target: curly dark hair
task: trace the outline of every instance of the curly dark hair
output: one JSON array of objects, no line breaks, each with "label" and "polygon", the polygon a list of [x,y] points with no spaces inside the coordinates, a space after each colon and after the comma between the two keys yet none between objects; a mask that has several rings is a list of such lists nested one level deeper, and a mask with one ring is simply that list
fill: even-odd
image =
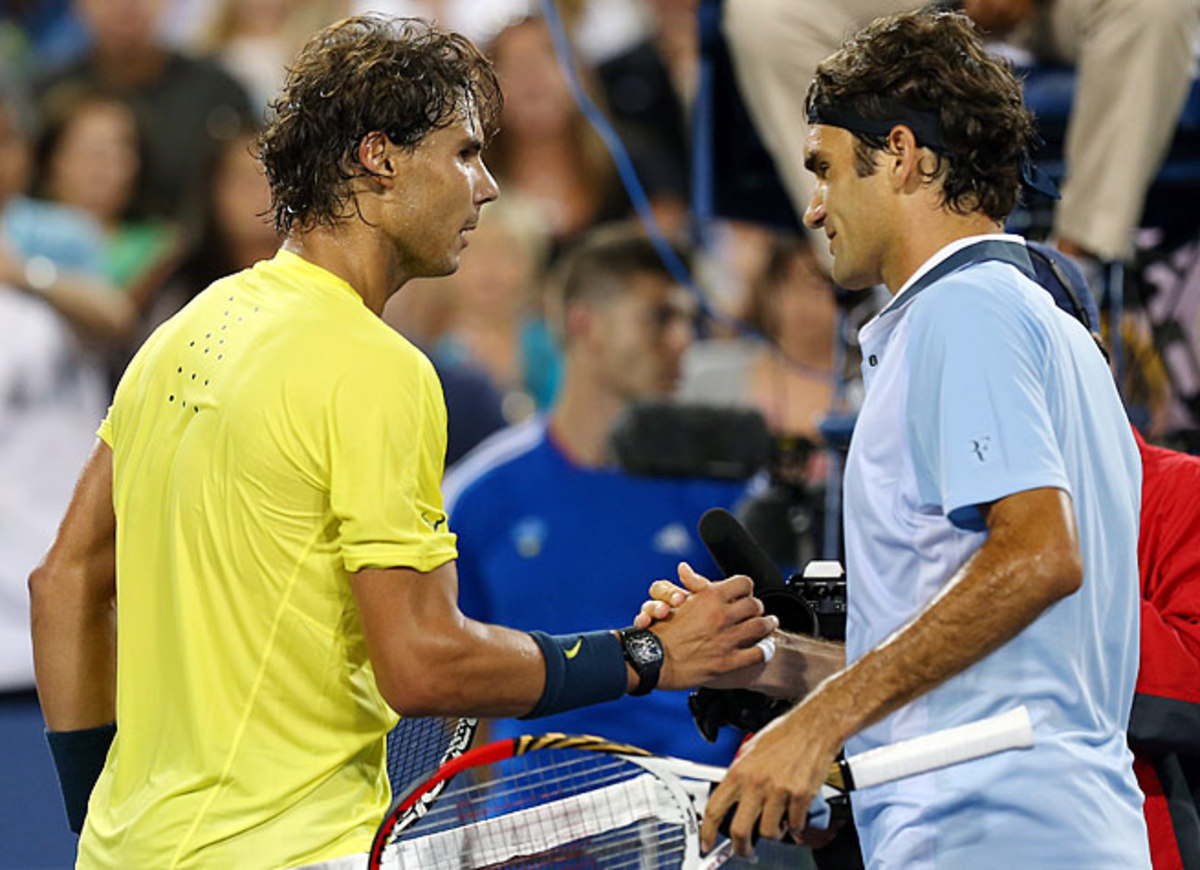
[{"label": "curly dark hair", "polygon": [[[1008,62],[988,55],[972,21],[960,13],[927,10],[880,18],[858,32],[819,66],[806,98],[806,111],[823,102],[833,102],[866,119],[881,121],[894,117],[894,107],[935,116],[942,144],[930,147],[938,158],[933,169],[924,174],[928,182],[941,177],[943,204],[959,214],[981,211],[993,220],[1003,221],[1017,204],[1022,183],[1023,163],[1037,138],[1032,114],[1024,106],[1021,86]],[[877,152],[887,148],[887,136],[855,132],[856,170],[861,177],[875,172]]]},{"label": "curly dark hair", "polygon": [[436,27],[421,19],[365,15],[342,19],[312,36],[289,68],[282,94],[270,105],[267,127],[256,141],[256,152],[265,168],[271,191],[275,225],[281,234],[318,225],[332,226],[350,213],[350,180],[369,174],[357,157],[358,145],[366,134],[381,130],[396,146],[415,147],[430,133],[450,125],[465,107],[477,116],[485,138],[494,134],[503,99],[492,65],[467,38]]}]

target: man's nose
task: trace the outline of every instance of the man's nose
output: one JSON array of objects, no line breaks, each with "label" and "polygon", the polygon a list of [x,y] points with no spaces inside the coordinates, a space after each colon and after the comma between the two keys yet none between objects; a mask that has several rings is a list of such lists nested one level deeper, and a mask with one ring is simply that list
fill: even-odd
[{"label": "man's nose", "polygon": [[823,225],[826,215],[823,197],[820,190],[814,191],[803,217],[804,224],[811,229],[818,229]]},{"label": "man's nose", "polygon": [[475,200],[478,205],[482,205],[496,200],[499,195],[499,188],[498,184],[486,165],[481,160],[480,164],[481,170],[481,177],[476,187],[475,196]]}]

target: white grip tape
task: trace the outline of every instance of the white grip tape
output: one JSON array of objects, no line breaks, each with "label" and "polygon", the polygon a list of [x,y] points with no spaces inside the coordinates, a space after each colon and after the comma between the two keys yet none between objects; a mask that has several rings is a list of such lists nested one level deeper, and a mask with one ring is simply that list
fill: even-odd
[{"label": "white grip tape", "polygon": [[855,789],[860,789],[1010,749],[1032,747],[1034,738],[1031,720],[1027,709],[1022,705],[1008,712],[982,720],[867,751],[847,759]]}]

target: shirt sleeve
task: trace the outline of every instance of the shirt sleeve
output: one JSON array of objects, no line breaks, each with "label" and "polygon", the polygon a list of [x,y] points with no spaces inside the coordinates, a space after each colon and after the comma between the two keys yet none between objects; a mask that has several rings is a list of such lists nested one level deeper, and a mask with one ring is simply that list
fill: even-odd
[{"label": "shirt sleeve", "polygon": [[455,537],[449,530],[440,490],[446,440],[446,413],[440,385],[429,361],[414,350],[397,365],[376,364],[373,376],[364,376],[361,369],[338,382],[329,407],[330,481],[331,510],[338,521],[336,539],[346,570],[352,572],[368,567],[408,567],[427,572],[456,557]]},{"label": "shirt sleeve", "polygon": [[1019,297],[1002,301],[1000,294],[982,293],[969,280],[948,280],[928,290],[914,303],[907,350],[910,374],[906,421],[921,501],[936,507],[956,525],[973,531],[985,528],[978,506],[1021,491],[1043,487],[1069,488],[1065,465],[1050,419],[1042,359],[1049,350],[1048,334],[1032,313],[1021,309]]},{"label": "shirt sleeve", "polygon": [[96,434],[103,442],[111,448],[114,446],[113,426],[111,422],[112,410],[111,405],[98,427]]}]

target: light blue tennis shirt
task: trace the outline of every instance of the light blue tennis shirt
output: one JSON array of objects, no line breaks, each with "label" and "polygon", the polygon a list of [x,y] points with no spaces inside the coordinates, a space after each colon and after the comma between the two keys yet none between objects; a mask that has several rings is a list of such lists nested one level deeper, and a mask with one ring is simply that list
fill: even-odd
[{"label": "light blue tennis shirt", "polygon": [[857,792],[852,806],[870,868],[989,868],[1122,870],[1151,867],[1141,801],[1125,739],[1138,665],[1139,598],[1136,550],[1141,480],[1139,455],[1106,362],[1083,326],[1056,307],[1049,293],[1034,283],[1027,251],[1018,236],[981,236],[955,242],[931,258],[860,333],[866,394],[846,462],[845,501],[849,605],[847,659],[853,662],[916,617],[987,538],[977,507],[1032,488],[1057,487],[1071,495],[1086,568],[1081,590],[1052,606],[1008,644],[847,742],[848,754],[973,721],[1025,704],[1033,717],[1035,746]]}]

